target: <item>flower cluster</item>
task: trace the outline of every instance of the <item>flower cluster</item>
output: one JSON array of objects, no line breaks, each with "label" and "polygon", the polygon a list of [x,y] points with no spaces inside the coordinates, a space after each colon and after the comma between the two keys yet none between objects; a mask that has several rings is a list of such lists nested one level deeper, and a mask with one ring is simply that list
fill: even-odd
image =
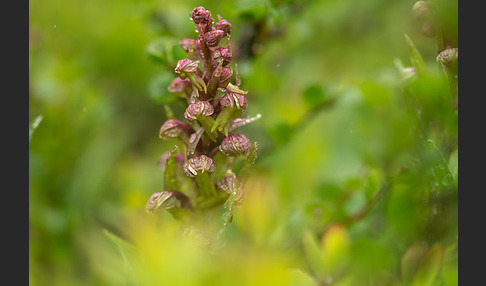
[{"label": "flower cluster", "polygon": [[[169,91],[176,94],[187,103],[187,107],[184,113],[184,119],[169,118],[160,128],[159,137],[165,140],[177,140],[178,144],[159,159],[159,165],[164,171],[164,190],[153,194],[146,206],[148,213],[162,208],[171,212],[175,209],[185,209],[190,213],[199,210],[220,207],[231,198],[233,206],[240,204],[244,198],[244,184],[256,157],[257,143],[252,143],[245,135],[235,133],[236,129],[259,118],[259,115],[252,118],[240,118],[247,108],[248,102],[246,96],[247,92],[239,88],[240,82],[235,64],[235,72],[230,66],[233,59],[230,43],[232,24],[218,16],[218,22],[214,23],[211,12],[202,7],[197,7],[190,13],[198,34],[197,39],[184,39],[179,42],[181,46],[187,53],[187,58],[178,61],[174,70],[176,77],[168,87]],[[183,190],[183,180],[192,181],[190,190]],[[235,173],[235,164],[241,158],[244,162]],[[234,74],[236,80],[235,84],[231,83]]]}]

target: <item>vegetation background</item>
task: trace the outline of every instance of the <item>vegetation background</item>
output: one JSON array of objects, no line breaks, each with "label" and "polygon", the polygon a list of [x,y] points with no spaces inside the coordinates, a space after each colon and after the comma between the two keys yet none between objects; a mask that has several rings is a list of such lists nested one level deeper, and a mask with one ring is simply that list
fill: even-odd
[{"label": "vegetation background", "polygon": [[[457,285],[457,111],[450,102],[449,84],[437,60],[437,42],[423,35],[411,12],[414,1],[366,0],[310,0],[158,1],[30,0],[29,5],[29,120],[32,124],[29,152],[29,282],[35,285]],[[144,212],[149,196],[163,186],[163,177],[156,160],[173,145],[158,138],[158,130],[166,119],[165,103],[182,116],[184,105],[165,89],[174,77],[175,62],[183,56],[176,42],[185,38],[195,38],[194,24],[189,18],[193,8],[201,5],[232,23],[233,63],[237,61],[243,89],[249,90],[247,115],[261,114],[263,118],[242,128],[242,132],[261,146],[255,168],[246,186],[248,200],[237,209],[224,250],[213,254],[193,241],[180,239],[178,225],[166,214],[150,215]],[[399,65],[413,66],[404,33],[408,35],[421,55],[432,76],[404,81]],[[457,40],[457,0],[431,1],[443,11],[446,26]]]}]

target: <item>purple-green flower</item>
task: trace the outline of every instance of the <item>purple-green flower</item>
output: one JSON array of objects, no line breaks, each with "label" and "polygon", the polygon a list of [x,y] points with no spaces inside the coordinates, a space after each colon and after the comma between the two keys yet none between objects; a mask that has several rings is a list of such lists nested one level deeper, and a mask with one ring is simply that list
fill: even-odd
[{"label": "purple-green flower", "polygon": [[190,131],[194,131],[192,127],[186,123],[178,120],[173,119],[169,119],[162,125],[159,131],[159,136],[161,139],[165,139],[180,138],[182,134],[183,135],[186,134],[186,136],[192,132]]},{"label": "purple-green flower", "polygon": [[448,47],[439,53],[436,59],[439,62],[446,65],[449,65],[457,61],[458,59],[458,50],[459,49],[455,48]]},{"label": "purple-green flower", "polygon": [[223,67],[220,74],[219,83],[218,87],[223,89],[227,87],[231,80],[233,74],[233,70],[231,68],[227,67]]},{"label": "purple-green flower", "polygon": [[182,79],[178,77],[171,82],[168,88],[168,91],[171,92],[175,93],[179,92],[183,92],[187,89],[190,89],[191,85],[191,83],[190,79],[187,78],[183,79]]},{"label": "purple-green flower", "polygon": [[422,22],[430,19],[431,7],[431,3],[426,1],[418,1],[413,5],[412,9],[412,13],[414,18],[418,21]]},{"label": "purple-green flower", "polygon": [[220,47],[218,49],[217,47],[213,53],[213,59],[217,62],[218,62],[222,61],[222,65],[224,66],[228,65],[231,61],[232,59],[232,55],[228,48]]},{"label": "purple-green flower", "polygon": [[232,157],[242,156],[248,156],[252,149],[252,145],[249,139],[245,135],[241,134],[230,134],[225,138],[223,139],[219,147],[219,149],[224,155]]},{"label": "purple-green flower", "polygon": [[174,70],[179,76],[181,79],[185,79],[187,77],[187,73],[192,73],[196,72],[198,67],[198,63],[189,59],[181,59],[183,60],[179,60]]},{"label": "purple-green flower", "polygon": [[209,172],[213,172],[216,170],[216,166],[213,160],[209,157],[205,155],[199,155],[201,156],[194,157],[189,159],[184,163],[183,168],[186,175],[190,177],[194,177],[198,175],[200,173]]},{"label": "purple-green flower", "polygon": [[191,16],[195,24],[207,24],[211,23],[212,25],[212,19],[211,12],[208,10],[201,6],[194,8],[192,13]]},{"label": "purple-green flower", "polygon": [[214,30],[210,31],[205,34],[205,38],[207,46],[212,47],[214,47],[218,45],[220,41],[224,34],[224,32],[220,30]]},{"label": "purple-green flower", "polygon": [[196,120],[201,116],[209,116],[213,114],[214,110],[213,106],[207,101],[198,101],[191,104],[187,107],[184,115],[187,120],[192,121]]},{"label": "purple-green flower", "polygon": [[218,30],[222,30],[224,33],[223,37],[231,33],[232,24],[227,21],[223,19],[222,18],[219,22],[215,23],[214,28]]},{"label": "purple-green flower", "polygon": [[221,190],[230,195],[234,192],[236,192],[235,203],[237,205],[242,203],[245,198],[245,193],[244,186],[243,182],[239,181],[234,175],[229,175],[231,176],[226,176],[221,179],[217,184],[216,187]]},{"label": "purple-green flower", "polygon": [[223,95],[219,103],[223,106],[241,110],[242,112],[246,110],[248,103],[247,99],[246,98],[243,94],[235,93],[230,92]]},{"label": "purple-green flower", "polygon": [[189,199],[186,195],[181,192],[173,190],[163,190],[165,191],[160,191],[153,194],[150,198],[146,205],[146,212],[153,212],[160,209],[170,210],[176,208],[184,208],[189,210],[193,210],[191,203]]}]

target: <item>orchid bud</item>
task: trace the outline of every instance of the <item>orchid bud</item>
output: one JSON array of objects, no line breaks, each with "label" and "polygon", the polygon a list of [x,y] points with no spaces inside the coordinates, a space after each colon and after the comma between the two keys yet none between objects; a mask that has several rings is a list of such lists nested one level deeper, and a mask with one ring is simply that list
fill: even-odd
[{"label": "orchid bud", "polygon": [[231,68],[227,67],[223,67],[220,74],[219,83],[218,87],[223,89],[227,87],[231,80],[233,74],[233,70]]},{"label": "orchid bud", "polygon": [[173,93],[184,92],[188,87],[189,89],[191,85],[191,81],[188,78],[182,79],[178,77],[171,82],[168,88],[168,91]]},{"label": "orchid bud", "polygon": [[206,33],[205,34],[205,39],[207,46],[212,47],[214,47],[218,45],[220,41],[224,34],[224,32],[220,30],[213,30]]},{"label": "orchid bud", "polygon": [[192,132],[192,127],[187,124],[187,123],[177,120],[173,119],[169,119],[162,125],[159,132],[159,137],[162,139],[166,139],[179,138],[182,136],[180,135],[187,137],[188,134]]},{"label": "orchid bud", "polygon": [[212,141],[216,141],[215,135],[211,129],[214,123],[214,119],[210,115],[214,114],[214,109],[212,105],[207,101],[199,101],[192,103],[187,107],[184,115],[186,119],[190,122],[197,120],[205,130],[207,135]]},{"label": "orchid bud", "polygon": [[430,16],[431,10],[431,5],[429,2],[425,1],[418,1],[413,5],[412,9],[412,13],[414,18],[418,21],[422,22],[428,20]]},{"label": "orchid bud", "polygon": [[237,177],[233,175],[231,176],[226,176],[221,179],[217,184],[216,187],[221,190],[230,195],[234,192],[236,192],[236,196],[235,201],[236,204],[240,204],[243,202],[245,195],[244,186],[243,182],[242,182],[236,178]]},{"label": "orchid bud", "polygon": [[184,39],[179,42],[179,43],[183,49],[188,53],[191,47],[191,44],[194,51],[200,50],[201,48],[200,42],[198,40],[187,38],[189,39]]},{"label": "orchid bud", "polygon": [[435,59],[439,62],[445,65],[449,65],[456,62],[458,59],[458,50],[459,49],[455,48],[448,47],[438,54],[437,58]]},{"label": "orchid bud", "polygon": [[202,59],[201,54],[201,43],[197,40],[188,38],[188,39],[181,40],[179,43],[184,50],[188,53],[188,58],[192,60],[198,60]]},{"label": "orchid bud", "polygon": [[209,116],[213,114],[214,110],[213,106],[207,101],[198,101],[189,105],[186,109],[184,116],[187,120],[192,121],[196,120],[201,116]]},{"label": "orchid bud", "polygon": [[213,160],[205,155],[199,155],[201,156],[191,158],[186,161],[183,166],[184,171],[186,175],[190,177],[194,177],[201,173],[208,172],[213,172],[216,170],[216,166]]},{"label": "orchid bud", "polygon": [[236,157],[241,155],[248,156],[252,148],[252,145],[249,139],[245,135],[241,134],[230,134],[225,138],[223,139],[219,147],[219,149],[224,155],[232,157]]},{"label": "orchid bud", "polygon": [[189,59],[181,59],[183,60],[179,60],[174,70],[179,76],[181,79],[185,79],[187,77],[187,73],[192,73],[196,72],[198,67],[198,63]]},{"label": "orchid bud", "polygon": [[223,95],[219,103],[223,106],[237,109],[242,111],[243,113],[246,109],[248,104],[246,97],[242,94],[234,93],[230,92]]},{"label": "orchid bud", "polygon": [[223,36],[230,34],[232,26],[231,23],[230,23],[223,19],[222,18],[219,22],[215,23],[215,29],[220,30],[222,30],[224,32]]},{"label": "orchid bud", "polygon": [[169,191],[164,190],[164,191],[157,192],[152,195],[146,205],[146,211],[150,213],[162,208],[162,209],[169,210],[176,208],[184,208],[189,210],[193,209],[189,199],[184,193],[178,191],[172,190],[167,190]]},{"label": "orchid bud", "polygon": [[219,103],[224,107],[218,115],[211,128],[211,132],[217,130],[221,132],[227,136],[229,131],[230,124],[234,119],[240,115],[246,110],[247,106],[247,101],[246,97],[242,94],[230,92],[224,94],[221,98]]},{"label": "orchid bud", "polygon": [[218,62],[222,61],[223,62],[222,65],[224,66],[228,65],[231,61],[232,59],[232,55],[229,49],[221,47],[216,49],[213,54],[213,58]]},{"label": "orchid bud", "polygon": [[199,95],[199,91],[205,90],[203,91],[206,92],[206,85],[203,79],[196,74],[196,72],[198,69],[198,61],[193,61],[189,59],[183,59],[179,60],[174,70],[176,74],[178,74],[181,79],[189,78],[193,86],[192,87],[193,91],[196,92],[197,96]]},{"label": "orchid bud", "polygon": [[211,24],[212,26],[212,21],[211,12],[203,7],[201,6],[197,7],[195,7],[191,15],[192,19],[195,23],[196,24]]}]

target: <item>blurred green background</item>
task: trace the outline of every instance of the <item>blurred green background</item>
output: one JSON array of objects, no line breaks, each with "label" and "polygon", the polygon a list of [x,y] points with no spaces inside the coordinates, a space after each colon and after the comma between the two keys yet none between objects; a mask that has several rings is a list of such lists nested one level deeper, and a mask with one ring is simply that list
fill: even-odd
[{"label": "blurred green background", "polygon": [[[366,0],[318,0],[158,1],[30,0],[29,5],[29,122],[41,119],[32,134],[29,150],[29,280],[31,285],[318,285],[316,281],[331,285],[457,285],[457,114],[450,104],[447,80],[435,58],[438,52],[435,40],[423,36],[411,13],[414,1]],[[157,166],[157,158],[172,148],[172,143],[158,139],[158,130],[166,119],[164,104],[169,105],[181,121],[185,105],[167,91],[176,61],[181,55],[177,42],[185,38],[195,38],[194,24],[189,18],[193,8],[201,5],[232,23],[232,50],[249,103],[246,115],[262,114],[262,119],[241,128],[241,132],[260,146],[258,159],[246,187],[248,200],[236,210],[225,252],[215,255],[207,252],[192,241],[181,241],[176,235],[178,227],[166,213],[155,217],[145,213],[145,202],[163,186],[163,174]],[[432,75],[409,83],[402,80],[397,64],[412,66],[404,33],[411,38]],[[433,1],[443,12],[447,27],[457,39],[457,1]],[[128,258],[110,240],[112,234],[135,244],[145,257],[142,262]],[[169,58],[158,58],[150,49],[162,42]]]}]

